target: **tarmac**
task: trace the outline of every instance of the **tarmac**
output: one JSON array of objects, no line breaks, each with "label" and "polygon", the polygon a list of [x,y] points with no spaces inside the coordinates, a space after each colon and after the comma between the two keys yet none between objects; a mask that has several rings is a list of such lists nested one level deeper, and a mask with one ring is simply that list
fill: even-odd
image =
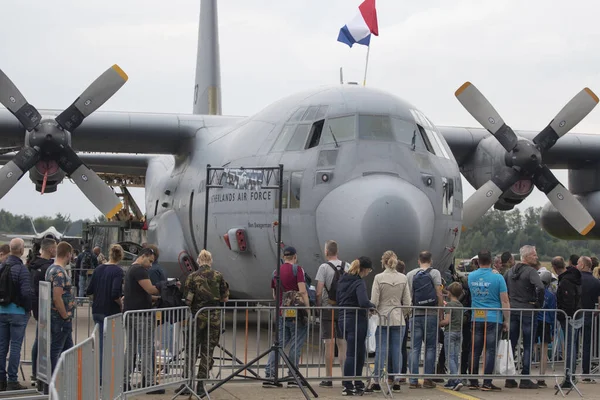
[{"label": "tarmac", "polygon": [[[561,398],[560,392],[556,397],[553,387],[556,382],[552,377],[546,380],[549,387],[535,390],[505,389],[503,380],[493,381],[497,386],[502,387],[502,392],[492,392],[472,391],[465,387],[458,393],[442,388],[440,383],[435,389],[409,389],[408,385],[403,385],[400,392],[392,394],[391,398],[426,400],[449,399],[480,400],[515,399],[528,400],[554,398]],[[238,358],[244,361],[252,359],[259,350],[266,349],[268,330],[263,326],[267,323],[265,318],[258,325],[256,315],[261,313],[249,313],[248,324],[248,340],[245,334],[246,323],[243,311],[238,316],[238,323],[235,329],[228,323],[228,331],[223,336],[223,346],[232,352],[234,348]],[[295,399],[304,397],[298,387],[263,388],[259,381],[231,381],[210,393],[210,398],[217,400],[234,400]],[[340,380],[334,380],[334,388],[322,388],[318,386],[325,368],[305,367],[300,371],[311,379],[310,383],[318,394],[320,399],[336,399],[347,398],[341,394],[342,388]],[[91,315],[87,306],[79,306],[76,322],[76,338],[78,342],[88,337],[92,330]],[[25,342],[22,351],[22,361],[30,359],[31,346],[35,337],[35,320],[31,317],[27,330]],[[585,399],[600,399],[600,384],[580,384],[577,385]],[[172,399],[179,384],[177,384],[166,388],[166,395],[129,395],[128,399],[150,399],[159,400]],[[22,363],[22,369],[19,373],[19,382],[32,388],[30,379],[31,371],[29,363]],[[313,346],[314,353],[318,354],[319,348],[318,332],[309,333],[307,346]],[[232,369],[230,362],[228,366],[223,366],[220,375],[221,379],[228,376]],[[385,393],[367,393],[362,397],[379,398],[387,398]],[[257,373],[264,376],[266,357],[261,360]],[[219,374],[217,359],[212,374]],[[576,392],[572,391],[568,398],[580,398]],[[220,350],[216,348],[214,357],[219,357]],[[179,396],[178,399],[186,399],[190,396]],[[339,367],[334,365],[334,372],[339,371]],[[308,360],[309,364],[317,361]]]}]

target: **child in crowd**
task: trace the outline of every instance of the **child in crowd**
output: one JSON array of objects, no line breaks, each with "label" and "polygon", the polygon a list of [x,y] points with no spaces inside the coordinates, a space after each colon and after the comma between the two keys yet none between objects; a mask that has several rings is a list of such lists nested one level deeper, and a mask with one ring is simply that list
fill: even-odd
[{"label": "child in crowd", "polygon": [[[549,343],[553,343],[553,337],[555,318],[555,311],[546,311],[542,312],[539,312],[537,318],[536,343],[539,343],[541,347],[540,364],[540,374],[545,376],[548,360],[548,351]],[[543,309],[548,310],[555,310],[557,307],[557,301],[556,296],[552,290],[552,284],[555,279],[549,271],[540,271],[540,277],[545,287],[545,292]],[[547,386],[544,380],[538,380],[537,383],[540,388]]]},{"label": "child in crowd", "polygon": [[[463,292],[462,286],[459,282],[454,282],[447,287],[450,297],[450,301],[445,305],[448,309],[445,313],[445,319],[441,321],[440,326],[445,327],[444,337],[445,341],[444,345],[451,375],[458,375],[459,358],[461,350],[461,342],[463,313],[462,304],[459,300]],[[463,385],[461,380],[457,378],[455,379],[449,379],[444,388],[456,391],[459,391]]]}]

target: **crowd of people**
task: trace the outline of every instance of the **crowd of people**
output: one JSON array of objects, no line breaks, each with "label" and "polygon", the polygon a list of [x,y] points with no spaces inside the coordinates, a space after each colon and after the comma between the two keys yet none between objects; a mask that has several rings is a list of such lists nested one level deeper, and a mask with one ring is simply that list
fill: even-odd
[{"label": "crowd of people", "polygon": [[[105,317],[127,312],[149,310],[160,306],[160,302],[172,297],[167,276],[159,263],[159,251],[156,245],[144,244],[135,261],[125,270],[120,264],[124,256],[122,246],[115,244],[110,247],[108,261],[99,250],[84,246],[84,251],[76,255],[70,243],[44,239],[41,244],[38,255],[30,259],[27,266],[22,262],[25,246],[23,239],[15,238],[7,245],[0,246],[0,360],[7,360],[0,363],[0,391],[27,389],[18,380],[21,350],[30,314],[38,321],[39,299],[39,282],[44,281],[51,283],[50,344],[51,373],[55,370],[61,353],[73,347],[73,318],[75,314],[76,303],[74,279],[78,281],[79,297],[91,296],[93,321],[100,327],[100,354],[103,346],[102,331]],[[126,323],[125,383],[129,385],[131,374],[136,364],[136,356],[141,360],[142,386],[154,386],[156,377],[154,332],[157,322],[152,313],[133,313]],[[203,307],[229,301],[229,286],[220,273],[212,269],[212,255],[204,249],[197,258],[199,269],[188,275],[183,289],[179,282],[175,281],[177,296],[183,305],[188,305],[194,313]],[[198,374],[199,379],[206,379],[212,365],[212,352],[219,339],[220,329],[211,329],[210,348],[198,345],[206,342],[207,324],[213,327],[219,325],[220,313],[213,313],[210,322],[202,315],[197,319],[196,340],[196,349],[185,349],[194,359],[201,358]],[[36,335],[32,350],[32,381],[36,381],[37,366],[38,330],[36,322]],[[172,335],[172,325],[167,321],[162,321],[167,336]],[[164,389],[151,390],[146,394],[164,394]],[[202,393],[204,389],[201,381],[196,388],[197,393]],[[100,357],[100,379],[102,368],[102,357]]]},{"label": "crowd of people", "polygon": [[[470,390],[501,391],[490,379],[465,381],[457,376],[468,374],[478,375],[482,354],[484,360],[483,375],[492,375],[496,369],[496,353],[499,339],[504,336],[509,340],[515,355],[518,342],[522,341],[520,383],[513,379],[505,379],[505,388],[535,389],[547,387],[544,377],[547,366],[548,345],[553,342],[555,333],[560,331],[567,340],[565,348],[567,364],[565,379],[559,386],[564,389],[573,386],[571,376],[576,370],[579,335],[583,333],[582,366],[583,374],[589,374],[591,366],[593,312],[575,314],[579,310],[595,310],[600,300],[600,280],[591,273],[599,264],[595,257],[571,255],[568,266],[560,255],[552,259],[552,272],[540,265],[534,245],[520,248],[520,262],[516,263],[511,253],[505,252],[493,261],[490,251],[482,250],[474,260],[475,270],[466,277],[453,273],[453,282],[446,286],[439,271],[432,267],[432,254],[425,250],[419,254],[417,268],[405,274],[405,265],[393,251],[386,251],[381,258],[382,272],[374,277],[370,299],[364,278],[374,269],[369,257],[361,257],[348,264],[338,259],[338,244],[334,241],[326,241],[324,249],[326,262],[319,266],[316,275],[316,306],[328,308],[320,313],[320,331],[324,342],[326,374],[332,376],[335,345],[343,376],[360,377],[365,363],[368,320],[371,313],[379,315],[374,377],[369,387],[360,379],[342,381],[344,396],[381,391],[380,377],[386,376],[393,391],[398,391],[407,380],[401,376],[410,371],[409,388],[433,388],[444,379],[424,379],[421,384],[414,376],[421,374],[421,349],[424,344],[423,374],[428,375],[449,375],[444,388],[457,391],[467,384]],[[296,251],[292,246],[284,249],[280,277],[282,292],[281,305],[286,306],[310,304],[305,270],[299,266]],[[289,351],[289,359],[297,365],[307,334],[306,318],[288,318],[284,312],[280,317],[280,341]],[[540,378],[534,383],[530,378],[533,352],[539,344],[541,348]],[[267,379],[273,375],[273,356],[266,369]],[[288,293],[296,294],[297,302],[285,302]],[[333,386],[332,380],[320,382],[321,387],[329,388]],[[437,345],[440,341],[444,344],[438,358]],[[271,284],[274,299],[276,281],[274,276]],[[407,351],[407,342],[410,335],[410,356]]]},{"label": "crowd of people", "polygon": [[[325,262],[316,269],[316,290],[311,294],[310,278],[299,264],[296,248],[285,247],[278,277],[274,271],[270,281],[274,300],[284,307],[280,317],[279,340],[292,364],[298,365],[308,333],[310,306],[317,306],[327,376],[332,377],[336,347],[343,376],[355,379],[344,379],[342,394],[348,396],[380,391],[385,378],[394,392],[407,382],[412,389],[435,388],[441,374],[447,379],[445,388],[458,391],[466,384],[471,390],[500,391],[491,378],[463,381],[458,375],[479,374],[480,358],[484,358],[483,375],[495,374],[497,342],[503,335],[510,339],[513,353],[522,339],[521,380],[506,379],[506,388],[535,389],[546,386],[543,376],[547,367],[546,356],[542,357],[537,382],[530,380],[532,353],[540,346],[545,355],[555,333],[561,330],[567,339],[565,348],[566,376],[560,387],[569,388],[572,384],[571,375],[576,371],[578,335],[583,335],[583,374],[590,374],[592,349],[593,313],[576,313],[580,310],[595,310],[600,299],[600,280],[591,273],[598,265],[597,258],[571,255],[567,264],[562,257],[553,257],[551,271],[541,266],[534,246],[522,246],[518,263],[508,251],[494,259],[489,251],[483,249],[473,261],[476,268],[465,277],[453,273],[453,282],[447,285],[440,272],[434,268],[431,252],[423,250],[418,257],[418,267],[406,273],[406,266],[393,251],[386,251],[381,258],[382,271],[374,277],[370,297],[365,279],[373,270],[373,262],[365,256],[348,263],[338,259],[338,244],[330,239],[324,247]],[[51,370],[55,369],[61,354],[73,346],[73,318],[76,307],[73,279],[78,279],[80,297],[91,296],[93,321],[102,329],[104,318],[137,310],[126,318],[125,382],[128,386],[136,364],[142,376],[142,387],[153,387],[156,381],[154,330],[162,324],[167,336],[172,335],[172,323],[164,320],[159,325],[151,311],[167,299],[173,285],[159,264],[159,248],[146,243],[126,272],[120,264],[125,253],[120,245],[111,245],[107,258],[88,246],[77,256],[69,243],[43,239],[38,256],[23,265],[24,240],[17,238],[0,247],[0,354],[7,362],[0,363],[0,390],[20,390],[26,388],[17,381],[21,349],[30,314],[38,321],[39,281],[51,283],[50,342]],[[229,286],[222,274],[212,268],[212,254],[203,249],[197,260],[199,268],[188,276],[183,287],[175,280],[177,297],[195,316],[203,307],[216,307],[229,300]],[[206,393],[202,381],[208,378],[213,365],[213,351],[219,342],[221,331],[221,313],[204,311],[197,315],[194,331],[184,330],[186,353],[192,360],[198,360],[196,395]],[[379,315],[374,377],[368,387],[361,378],[367,350],[365,344],[370,318]],[[34,381],[37,371],[38,329],[32,350],[32,371]],[[265,370],[267,379],[275,375],[275,352],[271,352]],[[421,374],[421,351],[424,345],[423,383],[415,377]],[[191,391],[183,384],[175,393],[188,395]],[[332,380],[324,380],[318,386],[332,388]],[[162,394],[165,390],[151,388],[148,394]],[[280,297],[276,298],[278,281],[281,286]],[[444,346],[438,355],[437,346],[441,342]],[[408,381],[402,376],[411,373]]]}]

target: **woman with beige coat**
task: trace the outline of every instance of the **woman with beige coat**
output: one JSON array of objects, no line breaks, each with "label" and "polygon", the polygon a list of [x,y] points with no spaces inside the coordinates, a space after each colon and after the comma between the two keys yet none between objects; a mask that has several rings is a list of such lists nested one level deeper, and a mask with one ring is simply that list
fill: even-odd
[{"label": "woman with beige coat", "polygon": [[[392,251],[386,251],[383,255],[381,260],[384,271],[375,276],[372,288],[371,302],[375,305],[380,317],[379,325],[376,333],[377,345],[375,361],[375,370],[376,376],[382,376],[386,361],[388,365],[387,370],[388,374],[393,376],[388,380],[393,381],[392,391],[400,391],[399,377],[402,360],[401,345],[405,327],[405,313],[410,312],[411,298],[406,275],[397,272],[396,267],[398,263],[397,255]],[[371,388],[375,393],[381,390],[379,380],[375,378]]]}]

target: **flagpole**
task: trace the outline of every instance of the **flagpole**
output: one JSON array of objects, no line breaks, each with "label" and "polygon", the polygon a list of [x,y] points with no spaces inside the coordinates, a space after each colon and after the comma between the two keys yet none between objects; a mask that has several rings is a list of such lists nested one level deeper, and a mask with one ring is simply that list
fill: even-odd
[{"label": "flagpole", "polygon": [[364,75],[363,86],[366,86],[366,82],[368,66],[370,49],[370,44],[367,46],[368,48],[366,56],[365,70]]}]

